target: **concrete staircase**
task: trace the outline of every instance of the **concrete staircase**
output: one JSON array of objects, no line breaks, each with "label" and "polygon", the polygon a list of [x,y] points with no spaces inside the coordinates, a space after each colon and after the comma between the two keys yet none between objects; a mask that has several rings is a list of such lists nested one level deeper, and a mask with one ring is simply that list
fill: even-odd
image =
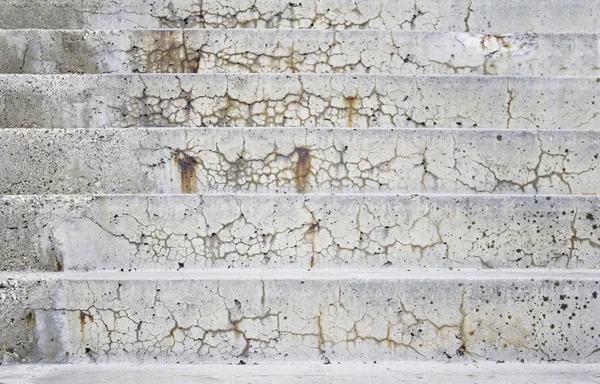
[{"label": "concrete staircase", "polygon": [[418,0],[259,0],[252,2],[209,0],[6,0],[0,10],[0,264],[0,383],[277,383],[334,383],[387,381],[457,383],[600,383],[600,119],[600,0]]}]

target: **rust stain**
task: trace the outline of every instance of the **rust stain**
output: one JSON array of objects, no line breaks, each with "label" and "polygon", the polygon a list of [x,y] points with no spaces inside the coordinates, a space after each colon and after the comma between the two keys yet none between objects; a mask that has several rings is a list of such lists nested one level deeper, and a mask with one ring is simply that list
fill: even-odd
[{"label": "rust stain", "polygon": [[199,57],[196,59],[188,60],[189,73],[198,73],[198,71],[200,63],[200,57]]},{"label": "rust stain", "polygon": [[358,104],[358,100],[357,96],[345,96],[344,99],[345,108],[347,113],[347,126],[351,128],[353,127],[353,117],[355,109],[357,109]]},{"label": "rust stain", "polygon": [[92,323],[93,321],[93,316],[82,311],[79,311],[79,317],[81,336],[82,340],[84,339],[85,329],[85,324],[88,323]]},{"label": "rust stain", "polygon": [[65,269],[64,268],[62,261],[57,259],[56,262],[56,270],[57,272],[61,272]]},{"label": "rust stain", "polygon": [[310,243],[311,241],[312,249],[312,253],[310,261],[310,268],[313,268],[315,264],[315,245],[316,238],[315,238],[317,233],[320,229],[320,225],[319,222],[312,222],[309,227],[305,233],[305,238],[309,238]]},{"label": "rust stain", "polygon": [[25,326],[28,328],[35,327],[36,321],[35,313],[33,311],[29,311],[31,312],[28,312],[25,318]]},{"label": "rust stain", "polygon": [[298,157],[298,161],[296,165],[295,172],[296,189],[298,193],[307,193],[309,189],[309,180],[311,169],[311,158],[309,149],[302,147],[298,147],[294,150]]},{"label": "rust stain", "polygon": [[198,163],[197,159],[193,157],[188,155],[182,151],[177,150],[174,155],[174,159],[180,171],[181,181],[180,180],[182,193],[189,194],[193,194],[198,192],[198,189],[196,177],[196,166]]}]

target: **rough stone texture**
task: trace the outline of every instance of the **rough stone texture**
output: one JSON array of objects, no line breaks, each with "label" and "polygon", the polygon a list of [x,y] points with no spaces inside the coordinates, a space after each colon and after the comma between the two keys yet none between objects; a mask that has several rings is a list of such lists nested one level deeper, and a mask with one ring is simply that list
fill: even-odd
[{"label": "rough stone texture", "polygon": [[476,364],[453,364],[409,361],[411,362],[370,362],[365,364],[347,363],[325,365],[317,363],[292,363],[249,365],[233,365],[211,364],[194,365],[160,364],[125,364],[121,363],[96,365],[25,365],[0,368],[0,379],[3,383],[12,384],[98,384],[124,381],[129,384],[162,384],[172,382],[180,384],[271,384],[277,383],[296,384],[348,384],[352,383],[371,384],[383,382],[410,384],[436,383],[441,384],[525,384],[538,383],[543,377],[543,382],[549,384],[583,384],[600,383],[600,369],[597,364],[565,363],[544,364],[534,363],[514,363],[480,362]]},{"label": "rough stone texture", "polygon": [[342,275],[332,272],[278,272],[276,276],[267,272],[223,270],[219,272],[183,272],[105,273],[68,275],[58,281],[53,303],[33,307],[39,332],[38,355],[43,362],[207,362],[348,361],[379,361],[405,359],[448,361],[496,360],[536,362],[554,360],[580,362],[597,362],[600,336],[594,320],[600,308],[598,274],[579,272],[568,273],[496,272],[348,272]]},{"label": "rough stone texture", "polygon": [[566,268],[595,269],[599,267],[600,232],[598,228],[600,201],[595,197],[400,196],[180,196],[92,196],[7,197],[1,198],[0,215],[21,218],[19,228],[11,222],[0,224],[0,232],[5,234],[0,245],[0,269],[77,270],[112,269],[117,270],[243,268],[268,269],[295,268],[364,268],[368,269],[417,268]]},{"label": "rough stone texture", "polygon": [[[31,362],[37,362],[36,357],[38,349],[39,325],[33,308],[48,306],[52,298],[51,292],[55,291],[52,282],[46,278],[38,278],[34,275],[22,276],[17,277],[9,274],[0,274],[0,367],[4,364]],[[1,262],[6,261],[2,254]],[[49,345],[48,350],[53,349]]]},{"label": "rough stone texture", "polygon": [[116,2],[108,0],[4,0],[0,23],[5,29],[20,28],[118,29],[123,28],[301,28],[328,29],[441,30],[463,32],[478,32],[495,34],[525,32],[597,32],[600,15],[600,0],[547,0],[543,1],[507,0],[502,2],[487,0],[375,0],[357,2],[353,0],[264,0],[242,1],[236,0],[224,2],[219,0],[159,0],[155,1],[129,0]]},{"label": "rough stone texture", "polygon": [[239,126],[368,127],[381,126],[529,128],[550,129],[592,129],[600,120],[600,77],[563,77],[557,78],[523,77],[351,75],[274,75],[268,74],[222,75],[181,75],[84,75],[75,77],[67,75],[29,76],[15,75],[0,75],[0,127],[76,128],[150,126]]},{"label": "rough stone texture", "polygon": [[196,130],[192,129],[157,129],[36,130],[10,129],[0,130],[0,163],[0,194],[153,193],[496,193],[595,194],[600,188],[599,131],[541,131],[446,129],[249,129],[245,128]]},{"label": "rough stone texture", "polygon": [[60,74],[64,73],[155,73],[278,72],[434,74],[600,75],[600,64],[598,34],[541,34],[487,35],[467,33],[400,31],[233,30],[162,30],[90,31],[0,30],[0,73]]}]

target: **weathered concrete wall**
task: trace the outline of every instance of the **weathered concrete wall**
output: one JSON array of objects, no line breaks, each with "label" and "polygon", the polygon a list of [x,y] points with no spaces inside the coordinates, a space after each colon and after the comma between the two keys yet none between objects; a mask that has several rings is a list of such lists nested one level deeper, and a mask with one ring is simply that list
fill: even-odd
[{"label": "weathered concrete wall", "polygon": [[0,252],[0,363],[225,363],[413,361],[458,362],[487,361],[600,363],[598,318],[599,266],[600,47],[599,40],[600,0],[318,0],[123,0],[6,0],[0,5]]},{"label": "weathered concrete wall", "polygon": [[116,30],[106,31],[0,30],[0,73],[58,74],[63,73],[216,73],[269,73],[278,72],[432,74],[596,75],[600,74],[600,59],[598,34],[538,34],[486,35],[469,33],[425,32],[420,31],[244,30]]},{"label": "weathered concrete wall", "polygon": [[[408,272],[337,274],[312,272],[270,275],[231,270],[218,273],[155,273],[131,274],[123,273],[88,275],[63,279],[52,310],[38,320],[44,329],[59,329],[57,349],[46,351],[43,361],[94,362],[244,362],[373,360],[378,361],[403,359],[449,361],[495,360],[536,362],[552,360],[598,362],[599,337],[595,322],[600,306],[598,296],[599,282],[590,274],[542,274],[482,272],[471,274],[460,272]],[[41,334],[40,345],[46,342]]]},{"label": "weathered concrete wall", "polygon": [[379,270],[389,268],[566,268],[595,269],[599,267],[597,255],[600,244],[598,221],[599,200],[595,197],[437,196],[422,197],[416,196],[277,196],[101,196],[3,197],[0,213],[6,215],[6,206],[12,215],[23,218],[19,227],[7,229],[12,223],[0,223],[0,229],[5,235],[0,246],[0,268],[11,270],[23,269],[130,270],[160,269],[179,270],[222,268],[288,269],[363,268]]},{"label": "weathered concrete wall", "polygon": [[600,131],[555,131],[398,129],[355,130],[351,129],[240,129],[150,129],[44,130],[0,129],[0,161],[5,165],[0,170],[0,193],[11,194],[142,193],[466,193],[504,193],[595,194],[600,188],[599,148]]},{"label": "weathered concrete wall", "polygon": [[600,82],[596,77],[559,78],[527,77],[478,77],[363,75],[277,75],[267,74],[225,75],[221,74],[181,75],[136,75],[28,76],[0,75],[0,127],[76,128],[150,126],[233,126],[372,127],[376,126],[427,127],[578,129],[589,129],[599,122]]},{"label": "weathered concrete wall", "polygon": [[600,15],[600,2],[596,0],[578,0],[566,2],[562,0],[531,1],[509,0],[501,2],[486,0],[421,0],[416,3],[412,0],[374,0],[358,3],[353,0],[323,0],[316,2],[312,0],[262,0],[250,2],[243,1],[197,0],[161,0],[150,2],[135,0],[114,2],[105,0],[31,0],[26,2],[12,1],[6,3],[0,21],[4,28],[51,28],[116,29],[139,28],[266,28],[353,29],[369,29],[440,30],[464,32],[478,32],[495,34],[525,32],[597,32]]}]

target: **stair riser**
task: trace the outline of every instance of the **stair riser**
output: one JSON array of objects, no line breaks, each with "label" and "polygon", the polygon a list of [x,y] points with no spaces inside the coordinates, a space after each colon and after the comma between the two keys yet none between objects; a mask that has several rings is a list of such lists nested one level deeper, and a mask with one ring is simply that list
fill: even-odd
[{"label": "stair riser", "polygon": [[[36,319],[34,308],[46,308],[50,307],[57,284],[56,282],[41,278],[22,279],[3,276],[0,279],[0,366],[7,364],[30,362],[38,362],[35,356],[39,355],[36,344],[38,339],[36,335]],[[48,347],[49,352],[52,347]]]},{"label": "stair riser", "polygon": [[148,193],[429,193],[496,193],[595,194],[600,188],[599,147],[600,131],[419,130],[229,129],[184,129],[0,130],[0,160],[4,166],[0,171],[0,194]]},{"label": "stair riser", "polygon": [[438,196],[434,197],[266,196],[183,196],[15,197],[1,198],[0,213],[9,219],[1,223],[0,270],[113,270],[237,268],[277,269],[284,268],[469,268],[598,268],[599,229],[597,213],[600,208],[597,198]]},{"label": "stair riser", "polygon": [[218,0],[162,0],[151,2],[136,0],[121,1],[117,3],[104,0],[27,0],[7,2],[0,18],[0,25],[7,29],[20,28],[70,28],[83,29],[140,28],[255,28],[364,29],[445,30],[462,32],[469,31],[498,34],[516,32],[597,32],[600,4],[597,0],[577,1],[576,5],[560,0],[538,2],[475,0],[420,0],[417,4],[413,1],[379,0],[358,3],[351,0],[325,0],[316,2],[307,0],[264,0],[252,3],[236,0],[225,3]]},{"label": "stair riser", "polygon": [[262,30],[192,30],[182,31],[164,30],[86,31],[0,30],[0,73],[58,74],[63,73],[188,73],[284,72],[426,74],[596,75],[600,73],[598,34],[523,34],[496,36],[467,33],[362,31]]},{"label": "stair riser", "polygon": [[38,358],[45,362],[160,362],[178,363],[217,362],[238,363],[294,361],[376,361],[410,359],[431,361],[520,360],[535,362],[553,360],[598,362],[599,334],[594,320],[600,308],[598,297],[599,281],[589,280],[444,280],[193,280],[88,280],[59,282],[53,306],[35,309]]},{"label": "stair riser", "polygon": [[42,76],[0,75],[0,127],[80,128],[103,127],[215,126],[368,127],[384,126],[413,127],[481,127],[504,128],[579,129],[592,128],[599,122],[600,82],[597,78],[576,78],[424,77],[380,75],[209,75],[166,75]]}]

